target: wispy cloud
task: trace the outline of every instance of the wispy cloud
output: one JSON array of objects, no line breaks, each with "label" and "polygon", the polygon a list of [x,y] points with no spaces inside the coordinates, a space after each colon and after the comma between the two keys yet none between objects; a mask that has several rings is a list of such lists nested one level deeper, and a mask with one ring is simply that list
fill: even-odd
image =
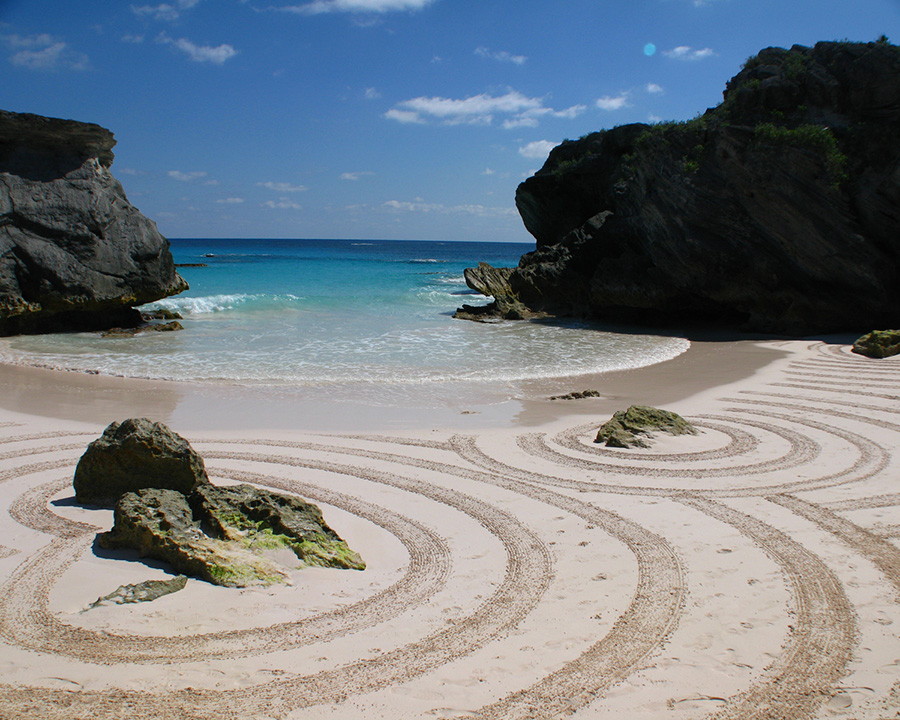
[{"label": "wispy cloud", "polygon": [[518,153],[524,157],[532,159],[545,159],[549,154],[552,149],[558,145],[558,143],[545,140],[531,142],[519,148]]},{"label": "wispy cloud", "polygon": [[279,199],[279,201],[266,201],[260,205],[274,209],[301,209],[302,206],[290,200],[289,198],[284,197]]},{"label": "wispy cloud", "polygon": [[34,70],[50,71],[55,70],[70,70],[79,71],[88,69],[90,65],[88,55],[72,50],[67,43],[56,39],[47,33],[29,36],[11,35],[2,36],[4,43],[15,51],[9,58],[9,62],[16,66]]},{"label": "wispy cloud", "polygon": [[282,193],[293,193],[306,191],[308,188],[302,185],[294,185],[284,182],[270,182],[260,182],[256,184],[259,186],[274,191]]},{"label": "wispy cloud", "polygon": [[174,39],[162,32],[157,38],[158,43],[171,45],[187,55],[196,62],[208,62],[221,65],[229,59],[235,56],[238,52],[234,47],[228,44],[224,44],[214,47],[206,45],[198,45],[185,38]]},{"label": "wispy cloud", "polygon": [[649,82],[645,87],[646,92],[653,94],[659,94],[664,92],[663,87],[655,83]]},{"label": "wispy cloud", "polygon": [[689,46],[679,46],[667,51],[663,51],[664,55],[672,59],[687,61],[695,61],[705,59],[717,55],[711,48],[695,49]]},{"label": "wispy cloud", "polygon": [[493,123],[495,116],[506,116],[503,127],[508,128],[537,126],[539,118],[546,116],[572,118],[584,111],[584,106],[576,106],[560,111],[545,107],[542,99],[528,97],[511,89],[505,95],[495,96],[484,93],[462,99],[423,96],[400,102],[384,116],[402,123],[425,123],[430,120],[449,125],[467,124],[480,125],[489,125]]},{"label": "wispy cloud", "polygon": [[372,100],[373,99],[377,99],[381,97],[381,93],[377,91],[375,87],[365,88],[364,94],[364,98]]},{"label": "wispy cloud", "polygon": [[357,172],[347,172],[340,174],[340,180],[356,181],[360,179],[361,177],[374,175],[374,173],[370,171],[361,171]]},{"label": "wispy cloud", "polygon": [[630,106],[629,95],[627,92],[623,92],[616,96],[604,96],[599,98],[595,101],[595,105],[599,108],[605,111],[615,111]]},{"label": "wispy cloud", "polygon": [[472,215],[482,217],[499,217],[517,215],[517,210],[513,207],[492,207],[475,204],[469,204],[450,206],[438,203],[428,203],[417,197],[413,202],[392,200],[383,203],[382,207],[392,211],[413,213],[456,214]]},{"label": "wispy cloud", "polygon": [[519,65],[523,65],[527,61],[527,57],[522,55],[513,55],[506,51],[490,51],[487,47],[477,47],[474,52],[478,56],[495,60],[502,62],[507,62]]},{"label": "wispy cloud", "polygon": [[171,170],[167,173],[169,177],[182,182],[191,182],[207,176],[207,172],[201,171],[184,172],[177,170]]},{"label": "wispy cloud", "polygon": [[315,0],[307,4],[285,6],[274,8],[282,11],[310,15],[335,12],[381,14],[391,12],[420,10],[431,4],[436,0]]},{"label": "wispy cloud", "polygon": [[156,20],[172,22],[178,19],[183,11],[192,8],[198,4],[200,0],[179,0],[174,4],[165,3],[157,5],[131,6],[132,12],[139,16],[148,17]]},{"label": "wispy cloud", "polygon": [[231,197],[222,199],[215,200],[217,204],[240,204],[245,202],[244,198],[236,197]]}]

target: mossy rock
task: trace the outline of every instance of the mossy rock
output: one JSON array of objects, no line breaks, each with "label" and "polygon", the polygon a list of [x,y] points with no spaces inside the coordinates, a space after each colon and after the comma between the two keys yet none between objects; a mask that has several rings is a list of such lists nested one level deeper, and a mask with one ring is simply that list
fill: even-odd
[{"label": "mossy rock", "polygon": [[617,411],[612,418],[601,426],[595,439],[594,443],[604,443],[609,447],[625,448],[649,446],[650,432],[665,432],[672,435],[697,434],[696,429],[687,421],[676,413],[647,406],[633,405],[625,411]]},{"label": "mossy rock", "polygon": [[862,336],[853,343],[852,352],[869,357],[881,359],[900,354],[900,330],[876,330]]},{"label": "mossy rock", "polygon": [[177,571],[221,586],[240,587],[288,582],[289,575],[277,556],[277,550],[291,550],[303,565],[363,570],[366,564],[324,521],[319,508],[298,498],[281,495],[247,485],[223,487],[206,484],[187,496],[175,490],[150,488],[124,494],[116,504],[114,529],[98,535],[98,544],[105,548],[128,548],[136,550],[142,555],[166,562]]}]

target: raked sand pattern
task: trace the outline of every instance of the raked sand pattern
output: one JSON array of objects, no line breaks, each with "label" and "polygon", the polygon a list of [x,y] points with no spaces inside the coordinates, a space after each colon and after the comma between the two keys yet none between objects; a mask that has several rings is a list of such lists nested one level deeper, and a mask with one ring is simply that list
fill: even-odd
[{"label": "raked sand pattern", "polygon": [[424,430],[404,437],[298,434],[190,436],[216,483],[248,482],[309,498],[370,565],[363,573],[317,569],[296,571],[293,586],[233,590],[191,580],[183,591],[143,604],[84,609],[123,583],[167,577],[159,566],[93,553],[94,534],[111,526],[111,511],[85,510],[72,503],[71,480],[77,458],[101,429],[27,418],[0,424],[0,686],[0,718],[472,718],[504,720],[512,718],[900,718],[900,359],[873,361],[852,355],[847,346],[785,342],[786,355],[753,378],[691,398],[675,409],[697,425],[700,436],[662,437],[648,451],[611,450],[591,443],[600,422],[558,421],[539,430],[498,430],[476,435]]}]

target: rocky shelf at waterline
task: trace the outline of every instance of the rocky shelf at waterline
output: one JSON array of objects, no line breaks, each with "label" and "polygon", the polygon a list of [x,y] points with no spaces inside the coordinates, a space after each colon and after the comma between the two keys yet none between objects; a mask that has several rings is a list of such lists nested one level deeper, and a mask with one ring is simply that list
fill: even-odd
[{"label": "rocky shelf at waterline", "polygon": [[112,132],[94,124],[0,111],[0,335],[27,333],[91,330],[137,326],[143,321],[135,307],[187,290],[187,282],[176,272],[168,241],[158,231],[155,224],[129,203],[121,185],[110,172],[115,142]]},{"label": "rocky shelf at waterline", "polygon": [[769,48],[750,58],[726,87],[723,103],[688,122],[625,125],[562,143],[552,151],[542,168],[518,187],[515,202],[527,230],[537,239],[536,250],[523,256],[517,268],[494,268],[484,264],[465,272],[468,286],[495,299],[486,308],[463,306],[456,316],[470,319],[519,318],[544,313],[650,325],[714,324],[734,329],[791,334],[889,327],[900,323],[900,48],[884,41],[868,43],[820,42],[813,47]]}]

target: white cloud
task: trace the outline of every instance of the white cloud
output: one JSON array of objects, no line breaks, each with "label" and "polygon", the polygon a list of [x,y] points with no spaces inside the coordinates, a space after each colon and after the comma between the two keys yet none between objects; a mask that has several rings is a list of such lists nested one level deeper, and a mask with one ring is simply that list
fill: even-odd
[{"label": "white cloud", "polygon": [[472,215],[482,217],[499,217],[517,215],[518,213],[515,207],[490,207],[474,204],[448,206],[438,203],[426,203],[420,198],[416,198],[414,202],[392,200],[385,202],[382,207],[398,212]]},{"label": "white cloud", "polygon": [[397,11],[411,11],[420,10],[431,4],[436,0],[314,0],[313,2],[302,5],[284,6],[276,9],[288,12],[309,15],[336,12],[359,13],[372,13],[379,14]]},{"label": "white cloud", "polygon": [[207,172],[203,171],[182,172],[178,170],[172,170],[167,173],[169,177],[182,182],[190,182],[207,176]]},{"label": "white cloud", "polygon": [[133,35],[127,34],[122,36],[121,41],[124,42],[134,44],[139,44],[143,43],[145,39],[145,35]]},{"label": "white cloud", "polygon": [[240,204],[246,201],[242,198],[236,197],[231,197],[229,198],[219,199],[215,202],[221,204]]},{"label": "white cloud", "polygon": [[49,33],[30,36],[8,35],[3,38],[6,44],[18,51],[8,58],[11,64],[33,70],[58,70],[63,69],[80,71],[89,68],[89,60],[87,55],[71,50],[66,42],[55,40]]},{"label": "white cloud", "polygon": [[495,174],[496,174],[495,171],[490,168],[486,168],[481,174],[487,176],[491,176]]},{"label": "white cloud", "polygon": [[358,172],[346,172],[340,175],[340,180],[358,181],[361,177],[374,175],[374,173],[370,171],[360,171]]},{"label": "white cloud", "polygon": [[284,193],[302,192],[307,190],[307,187],[302,185],[293,185],[283,182],[273,182],[260,182],[256,184],[260,187],[263,187],[277,192]]},{"label": "white cloud", "polygon": [[385,117],[404,123],[424,123],[431,119],[450,125],[464,124],[491,125],[496,115],[508,115],[503,124],[503,128],[532,127],[537,126],[539,117],[545,116],[572,118],[584,111],[584,106],[574,106],[565,110],[559,111],[543,106],[543,100],[539,98],[531,98],[511,89],[505,95],[495,96],[484,93],[462,99],[422,96],[401,102],[386,113]]},{"label": "white cloud", "polygon": [[425,120],[415,111],[400,110],[395,108],[385,112],[385,117],[399,122],[405,124],[410,124],[414,123],[419,124],[424,124]]},{"label": "white cloud", "polygon": [[646,91],[651,94],[658,94],[663,92],[663,87],[655,83],[649,82],[645,87]]},{"label": "white cloud", "polygon": [[688,61],[695,61],[703,59],[717,55],[711,48],[694,49],[689,46],[679,46],[670,50],[662,52],[665,56],[674,59]]},{"label": "white cloud", "polygon": [[200,0],[180,0],[175,4],[164,3],[154,6],[149,5],[139,6],[131,6],[132,12],[139,16],[146,16],[156,20],[173,22],[178,19],[182,11],[192,8],[198,4]]},{"label": "white cloud", "polygon": [[274,209],[301,209],[302,206],[284,197],[277,202],[272,200],[262,203],[262,206]]},{"label": "white cloud", "polygon": [[527,57],[522,55],[513,55],[506,51],[492,51],[483,46],[475,49],[475,54],[485,58],[493,59],[502,62],[509,62],[518,65],[522,65],[527,61]]},{"label": "white cloud", "polygon": [[542,140],[531,142],[524,146],[519,148],[519,154],[526,158],[537,159],[542,159],[546,158],[551,150],[559,144],[550,141]]},{"label": "white cloud", "polygon": [[54,40],[52,36],[48,34],[39,34],[30,36],[8,35],[4,36],[4,41],[13,48],[42,48],[54,44]]},{"label": "white cloud", "polygon": [[630,106],[628,99],[628,93],[624,92],[616,96],[604,96],[597,99],[595,103],[598,108],[607,111],[615,111]]},{"label": "white cloud", "polygon": [[228,44],[223,44],[215,47],[209,46],[199,46],[184,38],[174,39],[162,32],[157,38],[157,42],[172,45],[189,56],[193,60],[199,62],[210,62],[216,64],[222,64],[229,59],[235,56],[238,51],[232,46]]},{"label": "white cloud", "polygon": [[377,99],[381,97],[381,94],[373,87],[369,87],[371,88],[366,88],[364,95],[366,99]]}]

